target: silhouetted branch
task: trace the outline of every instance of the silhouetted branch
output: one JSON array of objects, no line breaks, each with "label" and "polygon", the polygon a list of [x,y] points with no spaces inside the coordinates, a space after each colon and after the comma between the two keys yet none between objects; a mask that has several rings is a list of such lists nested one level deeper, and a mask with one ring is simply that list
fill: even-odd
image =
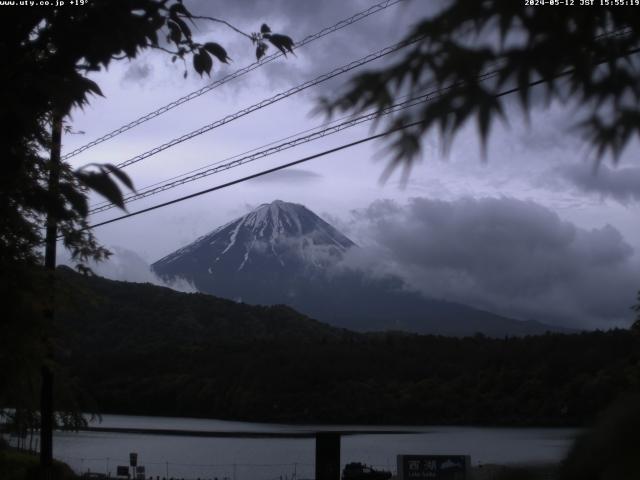
[{"label": "silhouetted branch", "polygon": [[183,18],[209,20],[214,22],[221,23],[225,25],[236,32],[252,40],[254,40],[252,36],[242,31],[225,20],[214,18],[215,17],[191,15]]}]

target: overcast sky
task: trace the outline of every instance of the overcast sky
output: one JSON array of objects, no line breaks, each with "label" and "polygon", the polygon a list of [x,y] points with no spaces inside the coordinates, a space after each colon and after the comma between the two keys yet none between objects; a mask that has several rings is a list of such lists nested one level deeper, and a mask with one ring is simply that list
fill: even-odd
[{"label": "overcast sky", "polygon": [[[392,271],[404,277],[409,288],[520,318],[533,318],[551,323],[598,328],[629,324],[634,316],[630,310],[640,285],[640,169],[638,144],[631,145],[615,167],[607,160],[595,176],[588,146],[569,129],[576,117],[574,106],[537,105],[527,126],[513,100],[507,100],[510,127],[496,124],[490,140],[487,161],[482,160],[474,124],[462,129],[449,156],[442,157],[437,136],[426,137],[423,156],[404,188],[396,175],[383,185],[378,181],[387,160],[380,142],[358,146],[282,172],[97,229],[96,234],[105,245],[135,253],[148,264],[260,204],[278,199],[304,204],[342,230],[363,248],[350,262],[373,272]],[[405,1],[296,51],[296,57],[282,58],[72,159],[76,167],[91,162],[120,162],[400,40],[414,20],[430,14],[437,2]],[[198,76],[190,67],[187,79],[182,78],[184,67],[161,52],[147,52],[133,62],[115,62],[108,71],[93,75],[106,95],[73,115],[73,129],[86,133],[64,136],[65,153],[148,112],[253,62],[255,50],[247,39],[217,24],[202,23],[197,36],[224,44],[234,62],[227,66],[215,63],[211,78]],[[345,74],[126,168],[139,188],[284,138],[322,123],[323,117],[310,115],[320,97],[336,93],[350,78]],[[372,5],[374,1],[184,1],[194,13],[224,18],[246,32],[257,31],[263,22],[297,41]],[[369,135],[367,124],[128,205],[132,211],[228,181]],[[123,261],[109,275],[126,279],[126,266],[136,261]],[[118,214],[116,209],[94,216],[98,222]],[[370,68],[384,65],[393,57],[370,64]]]}]

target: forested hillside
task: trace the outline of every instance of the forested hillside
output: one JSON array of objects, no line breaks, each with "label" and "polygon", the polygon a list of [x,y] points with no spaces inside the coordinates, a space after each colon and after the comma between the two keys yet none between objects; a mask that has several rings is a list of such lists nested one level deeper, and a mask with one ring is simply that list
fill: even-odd
[{"label": "forested hillside", "polygon": [[482,336],[459,338],[395,333],[361,334],[333,328],[309,319],[286,307],[253,307],[199,294],[184,294],[150,285],[115,282],[98,278],[84,278],[64,270],[64,284],[72,297],[59,316],[61,360],[104,412],[192,416],[263,421],[300,422],[529,425],[575,425],[587,423],[611,401],[628,392],[640,392],[640,337],[624,330],[571,334],[553,334],[520,338],[493,339]]}]

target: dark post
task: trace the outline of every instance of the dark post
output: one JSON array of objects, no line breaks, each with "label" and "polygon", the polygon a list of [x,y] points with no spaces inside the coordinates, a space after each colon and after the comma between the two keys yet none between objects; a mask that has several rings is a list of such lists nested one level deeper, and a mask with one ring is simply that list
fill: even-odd
[{"label": "dark post", "polygon": [[315,476],[316,480],[340,480],[340,434],[336,432],[316,432],[316,455]]},{"label": "dark post", "polygon": [[[45,266],[49,280],[49,300],[44,314],[48,326],[52,324],[54,320],[56,251],[57,235],[57,221],[55,213],[60,171],[60,163],[62,124],[62,117],[54,111],[52,121],[52,127],[50,167],[48,187],[50,196],[46,225],[45,252]],[[52,442],[53,428],[53,374],[49,366],[45,364],[41,370],[42,381],[41,390],[40,464],[44,480],[51,478],[52,455],[53,446]],[[51,351],[46,356],[51,357]]]}]

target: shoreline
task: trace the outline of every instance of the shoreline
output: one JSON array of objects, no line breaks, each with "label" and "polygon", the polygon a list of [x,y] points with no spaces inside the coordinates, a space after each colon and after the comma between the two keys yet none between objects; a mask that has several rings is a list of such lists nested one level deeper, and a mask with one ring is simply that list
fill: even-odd
[{"label": "shoreline", "polygon": [[[199,430],[155,428],[121,427],[91,427],[81,427],[76,430],[57,430],[60,431],[79,431],[112,433],[135,434],[165,435],[180,436],[236,438],[314,438],[319,431],[279,432],[257,431],[219,431]],[[411,434],[417,434],[422,432],[407,430],[318,430],[323,433],[336,433],[342,436],[356,435]]]},{"label": "shoreline", "polygon": [[524,463],[504,464],[483,464],[470,467],[471,472],[470,479],[475,480],[499,480],[503,479],[508,480],[521,478],[531,480],[547,480],[556,478],[561,465],[561,463],[551,463],[547,462],[541,463],[534,463],[522,462]]}]

